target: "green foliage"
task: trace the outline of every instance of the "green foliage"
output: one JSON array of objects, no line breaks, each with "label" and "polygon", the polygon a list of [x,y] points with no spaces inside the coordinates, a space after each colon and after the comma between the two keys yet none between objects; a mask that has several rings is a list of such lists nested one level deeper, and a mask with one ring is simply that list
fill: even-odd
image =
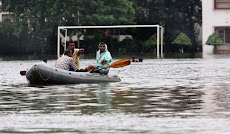
[{"label": "green foliage", "polygon": [[[18,48],[28,53],[49,53],[56,54],[57,27],[63,25],[115,25],[138,24],[160,24],[164,26],[165,30],[165,40],[167,45],[170,45],[174,38],[175,31],[182,31],[188,35],[191,39],[192,45],[196,44],[196,37],[195,24],[201,24],[201,0],[131,0],[133,1],[125,0],[66,0],[64,1],[58,0],[3,0],[1,10],[5,12],[12,12],[14,19],[14,23],[9,23],[3,22],[0,26],[0,33],[4,38],[6,34],[8,37],[17,38],[15,43],[20,44]],[[143,30],[137,29],[129,32],[134,37],[131,41],[127,39],[133,45],[122,45],[132,48],[125,50],[135,52],[144,50],[146,51],[153,50],[156,38],[151,37],[156,31],[156,29],[147,28]],[[97,43],[97,41],[106,40],[110,39],[105,38],[103,32],[99,31],[100,32],[92,34],[98,39],[93,40],[94,43],[90,43],[91,39],[84,41],[90,44],[85,46],[86,51],[88,46],[94,53],[93,46],[91,49],[91,44]],[[69,36],[76,34],[77,30],[68,31]],[[82,29],[81,34],[86,34]],[[115,42],[110,44],[116,44]]]},{"label": "green foliage", "polygon": [[17,22],[11,23],[9,19],[8,21],[7,19],[5,20],[4,21],[0,23],[0,33],[4,34],[10,37],[10,36],[14,36],[20,38],[21,33],[26,31],[24,30],[26,29],[23,29],[22,23]]},{"label": "green foliage", "polygon": [[8,21],[3,21],[5,22],[0,23],[0,33],[4,33],[9,36],[9,35],[13,35],[12,34],[14,27],[15,26],[11,25],[12,24]]},{"label": "green foliage", "polygon": [[197,50],[195,46],[199,44],[198,43],[197,37],[199,33],[196,30],[196,26],[197,24],[201,24],[202,18],[202,10],[201,1],[199,0],[142,0],[140,1],[136,0],[137,4],[141,6],[143,10],[136,14],[138,14],[136,18],[136,21],[140,24],[160,24],[164,26],[165,30],[164,38],[167,45],[169,45],[166,49],[166,51],[171,51],[169,47],[171,43],[174,39],[175,30],[176,31],[181,31],[185,33],[190,37],[195,52]]},{"label": "green foliage", "polygon": [[135,13],[135,10],[133,6],[133,2],[132,1],[116,0],[113,1],[109,0],[82,0],[80,3],[80,23],[83,25],[110,25],[129,24],[135,24],[130,20],[134,17]]},{"label": "green foliage", "polygon": [[138,50],[138,44],[136,40],[132,39],[127,37],[128,38],[126,38],[119,43],[119,51],[122,53],[128,52],[129,53],[134,52],[138,52],[139,48]]},{"label": "green foliage", "polygon": [[126,52],[155,52],[156,47],[157,43],[157,41],[156,34],[152,35],[148,40],[139,40],[128,38],[125,39],[119,43],[119,47],[121,51]]},{"label": "green foliage", "polygon": [[182,31],[175,39],[172,43],[172,44],[185,45],[192,45],[191,39],[184,33]]},{"label": "green foliage", "polygon": [[146,52],[150,52],[154,50],[156,45],[157,45],[157,40],[156,36],[158,35],[155,34],[153,35],[146,41],[141,41],[142,46],[144,51]]},{"label": "green foliage", "polygon": [[[135,24],[130,20],[135,16],[135,11],[132,1],[116,0],[112,1],[106,0],[65,0],[67,1],[55,0],[50,1],[48,0],[21,0],[17,1],[13,0],[4,0],[1,9],[6,12],[10,12],[14,14],[14,23],[2,23],[0,26],[0,32],[8,35],[15,36],[22,40],[25,39],[25,40],[21,42],[26,42],[29,44],[25,50],[32,53],[47,53],[51,51],[55,53],[57,52],[52,48],[56,48],[55,40],[57,33],[57,26],[66,25],[108,25],[131,24]],[[70,37],[76,30],[67,32]],[[102,39],[101,35],[95,35],[101,39]]]},{"label": "green foliage", "polygon": [[223,41],[215,31],[213,34],[209,36],[207,41],[206,44],[209,45],[217,46],[224,45],[224,42]]}]

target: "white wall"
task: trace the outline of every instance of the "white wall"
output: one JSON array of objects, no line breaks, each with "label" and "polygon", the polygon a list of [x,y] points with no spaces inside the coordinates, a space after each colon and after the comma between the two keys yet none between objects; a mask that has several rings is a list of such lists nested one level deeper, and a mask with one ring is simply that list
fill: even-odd
[{"label": "white wall", "polygon": [[215,9],[214,11],[214,0],[202,0],[202,35],[203,53],[203,55],[204,57],[209,54],[212,53],[213,47],[214,46],[209,46],[204,43],[207,41],[209,35],[211,35],[214,31],[214,26],[230,26],[230,10],[220,9]]}]

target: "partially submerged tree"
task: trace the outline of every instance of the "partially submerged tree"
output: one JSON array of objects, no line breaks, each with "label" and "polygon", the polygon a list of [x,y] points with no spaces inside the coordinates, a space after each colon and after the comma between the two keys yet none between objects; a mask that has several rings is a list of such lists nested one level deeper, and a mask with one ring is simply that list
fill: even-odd
[{"label": "partially submerged tree", "polygon": [[224,44],[223,40],[219,37],[218,33],[215,32],[209,36],[207,42],[206,40],[206,45],[213,45],[214,47],[213,51],[214,51],[215,54],[216,52],[216,46],[224,45]]},{"label": "partially submerged tree", "polygon": [[181,46],[182,48],[181,49],[182,54],[183,52],[184,46],[191,46],[192,44],[191,40],[185,33],[181,32],[175,39],[172,43],[172,44],[176,44]]}]

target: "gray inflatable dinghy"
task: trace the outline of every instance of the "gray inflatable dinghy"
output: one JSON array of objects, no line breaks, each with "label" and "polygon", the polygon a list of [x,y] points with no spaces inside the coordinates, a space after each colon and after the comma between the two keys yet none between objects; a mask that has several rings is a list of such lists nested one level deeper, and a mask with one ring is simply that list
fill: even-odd
[{"label": "gray inflatable dinghy", "polygon": [[102,75],[98,73],[83,72],[79,72],[69,71],[53,67],[47,64],[47,63],[42,62],[40,63],[34,64],[31,69],[29,69],[26,73],[26,77],[30,84],[71,84],[88,83],[92,83],[111,82],[119,82],[121,81],[119,77],[116,75],[109,75],[112,77],[107,77],[106,75]]}]

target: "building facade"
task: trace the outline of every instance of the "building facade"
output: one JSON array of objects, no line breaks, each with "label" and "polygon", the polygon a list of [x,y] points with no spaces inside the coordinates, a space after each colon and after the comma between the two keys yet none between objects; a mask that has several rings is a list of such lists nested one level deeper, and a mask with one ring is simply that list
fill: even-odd
[{"label": "building facade", "polygon": [[203,52],[204,56],[206,54],[213,53],[213,46],[210,46],[205,44],[208,38],[212,33],[217,32],[224,42],[224,45],[220,46],[217,47],[217,52],[222,53],[230,53],[230,0],[202,0],[202,36]]}]

